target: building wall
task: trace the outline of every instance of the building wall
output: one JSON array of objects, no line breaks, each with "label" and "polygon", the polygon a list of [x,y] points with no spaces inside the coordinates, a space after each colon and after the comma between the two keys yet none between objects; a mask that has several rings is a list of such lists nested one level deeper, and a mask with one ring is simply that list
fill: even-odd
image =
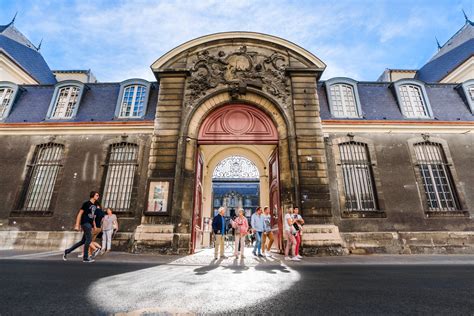
[{"label": "building wall", "polygon": [[[124,138],[120,135],[96,135],[92,133],[82,135],[46,136],[0,136],[0,163],[2,167],[0,174],[0,191],[4,194],[0,195],[0,220],[8,220],[10,227],[24,231],[64,231],[71,230],[74,224],[75,217],[83,201],[88,200],[90,190],[102,191],[102,187],[107,153],[111,143],[119,142],[123,140],[140,144],[139,157],[134,194],[130,213],[125,217],[119,216],[122,231],[133,232],[140,221],[144,203],[146,183],[146,172],[148,164],[150,135],[143,134],[133,135]],[[31,160],[35,146],[40,144],[47,143],[52,140],[65,145],[65,151],[62,169],[56,183],[57,194],[53,195],[51,208],[52,214],[45,216],[32,216],[25,212],[15,212],[14,216],[11,212],[15,210],[24,181],[27,167]]]},{"label": "building wall", "polygon": [[428,216],[423,203],[424,191],[422,184],[416,175],[417,171],[412,161],[408,140],[415,138],[420,138],[420,134],[380,134],[358,133],[354,135],[373,141],[376,156],[370,158],[376,161],[375,166],[377,173],[375,181],[380,181],[381,193],[378,197],[386,218],[342,218],[343,207],[340,206],[339,197],[341,193],[337,183],[343,181],[337,177],[334,153],[334,140],[341,137],[347,137],[347,133],[330,133],[326,141],[331,192],[334,222],[339,228],[341,232],[397,232],[420,231],[472,231],[474,227],[474,222],[471,218],[474,214],[472,207],[474,200],[474,171],[473,164],[474,150],[473,146],[474,138],[473,134],[439,134],[430,136],[442,139],[447,142],[449,149],[449,154],[452,159],[454,168],[456,172],[454,176],[457,189],[466,215],[462,216],[433,217]]}]

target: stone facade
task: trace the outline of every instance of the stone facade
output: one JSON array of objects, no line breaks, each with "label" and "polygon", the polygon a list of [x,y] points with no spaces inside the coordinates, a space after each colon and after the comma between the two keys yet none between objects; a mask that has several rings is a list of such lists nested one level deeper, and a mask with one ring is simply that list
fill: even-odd
[{"label": "stone facade", "polygon": [[[117,86],[92,84],[84,97],[89,108],[107,108],[101,119],[81,117],[81,106],[77,112],[82,121],[58,122],[21,120],[21,111],[38,103],[48,103],[54,89],[44,85],[42,99],[28,100],[28,93],[22,93],[12,115],[18,117],[17,121],[0,123],[0,146],[4,149],[0,155],[3,170],[0,175],[0,248],[63,248],[79,235],[69,232],[77,210],[91,189],[104,189],[107,154],[111,144],[124,141],[138,145],[139,152],[129,211],[119,214],[121,232],[115,246],[135,252],[188,253],[195,247],[193,236],[203,223],[196,223],[197,156],[204,153],[204,171],[213,155],[223,157],[240,146],[252,156],[259,155],[258,146],[265,146],[265,155],[259,163],[264,183],[269,184],[270,154],[277,151],[280,209],[274,214],[280,216],[280,230],[282,212],[288,207],[299,207],[306,223],[302,246],[304,253],[311,255],[334,255],[376,253],[474,253],[473,190],[473,122],[471,113],[464,113],[464,103],[452,86],[434,85],[427,87],[430,97],[443,102],[431,102],[437,119],[405,121],[393,118],[401,113],[394,105],[393,86],[385,83],[363,83],[360,87],[360,99],[366,116],[355,119],[336,120],[330,117],[327,95],[319,78],[326,67],[317,57],[288,41],[263,34],[233,32],[206,36],[183,44],[163,56],[151,66],[158,81],[148,101],[148,111],[141,120],[121,120],[113,115],[119,94]],[[278,137],[277,144],[247,144],[231,142],[203,150],[199,131],[205,119],[217,109],[238,104],[254,107],[274,124]],[[428,209],[423,184],[413,147],[414,143],[427,138],[442,145],[459,203],[457,211],[435,212]],[[48,142],[64,144],[65,152],[48,211],[36,212],[23,211],[19,205],[20,194],[25,186],[26,173],[36,146]],[[349,211],[345,208],[344,179],[338,145],[350,141],[366,144],[371,166],[377,209],[369,211]],[[169,211],[155,214],[146,212],[149,186],[151,181],[170,181]],[[445,103],[456,115],[444,114]],[[369,101],[377,105],[369,109]],[[212,199],[210,193],[202,199]]]}]

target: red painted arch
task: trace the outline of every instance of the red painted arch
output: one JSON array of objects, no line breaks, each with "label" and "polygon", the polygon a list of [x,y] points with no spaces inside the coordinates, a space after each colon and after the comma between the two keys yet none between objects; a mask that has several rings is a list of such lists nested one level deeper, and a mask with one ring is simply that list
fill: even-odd
[{"label": "red painted arch", "polygon": [[262,111],[252,106],[244,104],[230,104],[217,109],[206,118],[201,126],[198,136],[198,143],[203,144],[229,144],[233,143],[248,144],[278,144],[278,132],[272,120]]}]

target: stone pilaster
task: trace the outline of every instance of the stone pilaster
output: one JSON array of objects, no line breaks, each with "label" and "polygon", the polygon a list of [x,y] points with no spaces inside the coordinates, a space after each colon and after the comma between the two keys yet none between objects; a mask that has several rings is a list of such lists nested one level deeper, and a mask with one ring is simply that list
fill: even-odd
[{"label": "stone pilaster", "polygon": [[317,93],[317,81],[314,73],[304,73],[292,72],[291,77],[296,139],[298,172],[299,176],[299,204],[307,221],[311,223],[328,223],[331,216],[331,205],[329,189],[329,183],[326,159],[325,146],[321,123],[319,103]]}]

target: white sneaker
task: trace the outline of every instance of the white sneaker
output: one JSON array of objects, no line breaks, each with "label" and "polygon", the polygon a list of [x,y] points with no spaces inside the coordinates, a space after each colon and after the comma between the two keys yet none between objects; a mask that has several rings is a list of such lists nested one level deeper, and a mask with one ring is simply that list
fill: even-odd
[{"label": "white sneaker", "polygon": [[292,259],[291,258],[287,256],[288,257],[286,257],[283,259],[288,261]]},{"label": "white sneaker", "polygon": [[300,259],[304,258],[300,255],[295,256],[299,259]]},{"label": "white sneaker", "polygon": [[294,261],[302,261],[300,259],[295,256],[296,257],[293,257],[289,260]]}]

